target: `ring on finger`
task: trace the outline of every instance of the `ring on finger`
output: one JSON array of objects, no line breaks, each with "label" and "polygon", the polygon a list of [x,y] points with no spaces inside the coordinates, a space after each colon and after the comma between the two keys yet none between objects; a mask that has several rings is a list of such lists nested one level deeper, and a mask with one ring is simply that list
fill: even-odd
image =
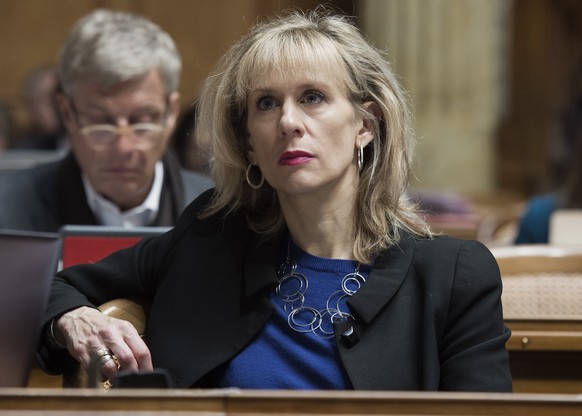
[{"label": "ring on finger", "polygon": [[107,356],[111,357],[112,353],[110,349],[106,348],[100,348],[96,350],[95,353],[96,358],[100,359]]},{"label": "ring on finger", "polygon": [[109,361],[113,359],[114,359],[113,355],[109,354],[105,354],[99,357],[99,362],[101,366],[102,366],[108,362]]}]

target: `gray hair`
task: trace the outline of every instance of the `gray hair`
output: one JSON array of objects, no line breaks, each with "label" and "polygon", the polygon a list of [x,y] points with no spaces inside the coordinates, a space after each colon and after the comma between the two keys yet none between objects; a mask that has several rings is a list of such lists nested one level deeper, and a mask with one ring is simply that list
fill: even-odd
[{"label": "gray hair", "polygon": [[152,69],[158,69],[167,94],[177,90],[181,71],[181,59],[175,44],[171,37],[157,25],[144,17],[135,14],[98,9],[79,20],[72,28],[61,49],[59,59],[59,75],[63,90],[66,94],[70,94],[74,80],[81,78],[91,78],[104,88],[142,76]]}]

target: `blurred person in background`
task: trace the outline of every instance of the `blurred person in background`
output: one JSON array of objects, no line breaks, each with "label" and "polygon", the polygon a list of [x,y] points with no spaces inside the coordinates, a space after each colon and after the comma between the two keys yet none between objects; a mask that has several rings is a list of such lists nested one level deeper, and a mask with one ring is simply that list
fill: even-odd
[{"label": "blurred person in background", "polygon": [[515,241],[516,244],[545,244],[549,242],[550,226],[550,220],[553,213],[559,209],[582,209],[582,88],[578,94],[565,109],[561,117],[562,141],[564,149],[563,156],[554,166],[558,183],[554,190],[534,196],[528,200],[522,217],[519,224],[518,231]]},{"label": "blurred person in background", "polygon": [[64,127],[57,105],[56,100],[59,84],[57,70],[52,66],[42,66],[31,71],[26,78],[23,90],[23,98],[27,119],[27,126],[23,136],[17,141],[13,147],[23,149],[55,150],[67,146]]},{"label": "blurred person in background", "polygon": [[14,139],[14,128],[13,121],[10,109],[6,103],[0,100],[0,151],[11,147],[12,143]]},{"label": "blurred person in background", "polygon": [[179,112],[178,84],[181,70],[181,60],[173,40],[161,28],[142,16],[105,10],[96,10],[74,24],[60,51],[58,70],[61,91],[56,98],[66,131],[71,152],[62,160],[25,171],[3,175],[0,181],[0,199],[3,203],[0,213],[0,228],[24,229],[42,231],[56,231],[66,224],[114,225],[127,227],[138,226],[172,226],[185,206],[202,192],[212,186],[212,181],[205,175],[183,170],[167,149]]},{"label": "blurred person in background", "polygon": [[209,155],[201,149],[198,145],[194,135],[196,122],[196,116],[197,106],[195,101],[193,104],[182,112],[177,124],[172,140],[172,146],[176,153],[183,167],[190,170],[207,174],[209,173]]}]

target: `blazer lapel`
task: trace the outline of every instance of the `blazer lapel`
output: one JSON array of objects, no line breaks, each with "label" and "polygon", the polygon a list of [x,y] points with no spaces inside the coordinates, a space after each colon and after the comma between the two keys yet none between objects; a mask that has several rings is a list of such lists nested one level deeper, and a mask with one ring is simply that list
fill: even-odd
[{"label": "blazer lapel", "polygon": [[249,249],[246,257],[244,274],[245,278],[245,294],[248,301],[258,295],[264,294],[265,289],[271,290],[277,284],[276,267],[276,263],[278,252],[280,245],[280,238],[273,239],[261,242],[258,238],[254,238],[249,245]]},{"label": "blazer lapel", "polygon": [[[174,356],[183,357],[181,367],[172,369],[178,385],[184,387],[204,387],[208,376],[218,367],[229,360],[245,347],[261,329],[272,314],[273,307],[265,296],[276,284],[275,264],[278,247],[278,240],[261,241],[257,238],[246,239],[246,233],[241,231],[236,224],[224,232],[235,233],[237,241],[235,249],[240,249],[243,257],[241,284],[226,289],[235,291],[233,297],[241,299],[240,311],[222,315],[220,310],[207,314],[207,322],[199,324],[199,332],[203,333],[211,328],[214,332],[213,337],[202,337],[194,335],[180,345],[172,347]],[[197,315],[196,306],[191,310],[184,312],[185,316]],[[163,367],[173,368],[172,362],[161,361]],[[192,323],[188,318],[180,327],[188,328]],[[192,355],[205,358],[201,362],[191,359]],[[165,360],[172,358],[166,356],[161,357]],[[165,345],[159,349],[168,349]],[[244,225],[244,219],[239,219]]]},{"label": "blazer lapel", "polygon": [[414,238],[407,234],[403,235],[398,245],[392,247],[379,255],[375,262],[372,270],[366,282],[358,291],[354,296],[349,299],[347,303],[353,315],[363,324],[367,326],[387,303],[391,300],[401,285],[411,265],[414,251]]},{"label": "blazer lapel", "polygon": [[380,363],[372,370],[361,362],[371,362],[382,353],[368,344],[364,345],[359,342],[359,338],[382,310],[395,296],[402,284],[411,266],[414,250],[414,239],[406,233],[401,239],[397,246],[392,247],[379,255],[375,262],[366,282],[347,302],[351,312],[355,320],[340,321],[334,325],[335,336],[339,352],[345,369],[352,384],[355,389],[368,389],[374,386],[374,381],[380,368],[384,363]]}]

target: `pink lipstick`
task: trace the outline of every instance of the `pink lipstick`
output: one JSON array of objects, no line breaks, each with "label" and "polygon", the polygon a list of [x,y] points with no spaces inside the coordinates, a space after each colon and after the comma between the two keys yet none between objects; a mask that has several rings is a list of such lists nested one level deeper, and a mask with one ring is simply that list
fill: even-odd
[{"label": "pink lipstick", "polygon": [[279,159],[279,164],[286,166],[294,166],[304,164],[308,162],[313,159],[313,155],[307,152],[303,151],[287,151],[282,154]]}]

